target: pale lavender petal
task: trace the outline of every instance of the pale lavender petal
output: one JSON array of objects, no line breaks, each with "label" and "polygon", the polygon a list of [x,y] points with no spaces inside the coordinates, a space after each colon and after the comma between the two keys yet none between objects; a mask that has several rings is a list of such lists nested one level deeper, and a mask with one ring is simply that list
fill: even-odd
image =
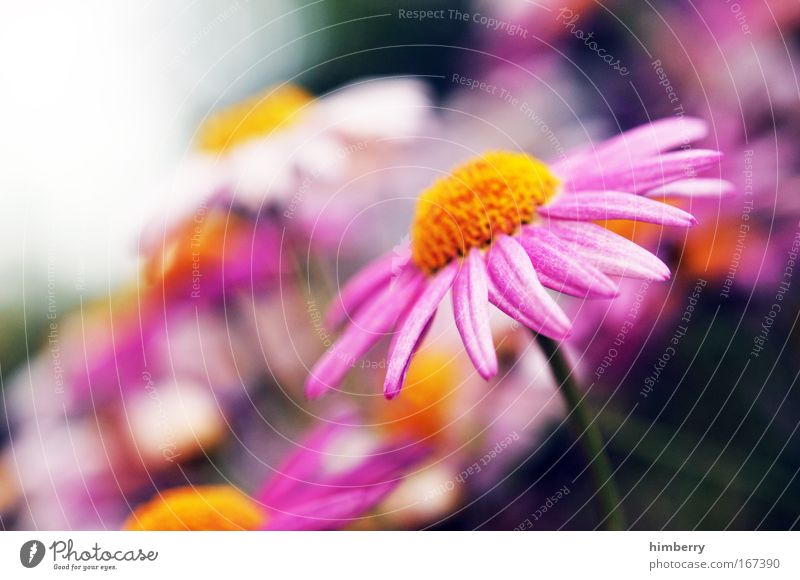
[{"label": "pale lavender petal", "polygon": [[646,279],[665,280],[670,276],[669,268],[654,255],[629,240],[595,224],[580,222],[564,222],[553,220],[549,225],[552,232],[557,235],[568,244],[569,251],[582,258],[601,271],[607,274]]},{"label": "pale lavender petal", "polygon": [[635,161],[621,166],[603,167],[596,171],[577,172],[568,176],[565,185],[573,191],[609,189],[634,193],[649,190],[673,181],[695,177],[698,172],[719,163],[723,155],[718,151],[698,149],[675,152]]},{"label": "pale lavender petal", "polygon": [[717,198],[729,195],[735,192],[736,186],[731,182],[724,180],[712,178],[693,178],[695,179],[679,180],[650,190],[642,194],[651,197],[673,197],[698,199],[705,198]]},{"label": "pale lavender petal", "polygon": [[494,376],[498,369],[496,354],[493,343],[488,311],[488,277],[485,264],[479,250],[473,249],[468,254],[463,263],[463,267],[456,278],[453,289],[453,304],[455,321],[466,350],[473,364],[480,375],[487,380]]},{"label": "pale lavender petal", "polygon": [[494,240],[490,250],[487,263],[489,276],[497,293],[502,296],[501,304],[495,304],[502,309],[504,305],[514,308],[525,317],[525,322],[519,321],[534,330],[555,339],[565,338],[570,332],[571,323],[566,315],[541,284],[528,255],[519,243],[507,235],[500,235]]},{"label": "pale lavender petal", "polygon": [[387,369],[384,387],[384,393],[387,398],[393,398],[398,394],[402,386],[410,359],[419,343],[420,337],[443,299],[452,286],[459,267],[458,261],[453,261],[433,277],[409,311],[405,318],[401,323],[389,351]]},{"label": "pale lavender petal", "polygon": [[547,287],[568,294],[580,297],[589,297],[608,298],[616,296],[619,291],[618,286],[598,269],[575,257],[568,246],[555,234],[544,227],[532,226],[523,229],[519,242],[528,254],[540,280]]},{"label": "pale lavender petal", "polygon": [[364,354],[390,330],[394,327],[399,316],[418,294],[425,281],[425,276],[415,267],[407,267],[400,275],[393,288],[386,288],[382,294],[360,311],[335,344],[324,354],[311,371],[305,385],[307,397],[313,399],[319,397],[329,389],[338,387],[344,377],[358,358]]},{"label": "pale lavender petal", "polygon": [[559,197],[552,205],[542,206],[538,209],[540,214],[565,220],[585,221],[623,219],[671,226],[690,226],[696,223],[695,217],[680,209],[661,202],[627,193],[604,191],[588,191]]},{"label": "pale lavender petal", "polygon": [[397,255],[389,254],[378,259],[366,266],[348,281],[330,307],[325,318],[326,325],[330,328],[335,328],[341,325],[348,317],[352,317],[356,312],[372,295],[386,284],[406,263],[398,263]]}]

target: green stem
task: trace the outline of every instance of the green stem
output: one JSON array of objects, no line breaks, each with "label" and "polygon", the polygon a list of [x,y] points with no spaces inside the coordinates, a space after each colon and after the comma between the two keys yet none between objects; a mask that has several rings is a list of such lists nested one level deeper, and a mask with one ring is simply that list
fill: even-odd
[{"label": "green stem", "polygon": [[625,526],[620,497],[613,478],[611,465],[603,449],[602,437],[596,423],[591,418],[581,390],[578,385],[573,373],[571,367],[556,341],[536,333],[536,339],[548,360],[557,383],[568,407],[568,422],[575,433],[587,459],[594,484],[597,490],[596,495],[601,510],[600,517],[605,528],[609,530],[624,530]]}]

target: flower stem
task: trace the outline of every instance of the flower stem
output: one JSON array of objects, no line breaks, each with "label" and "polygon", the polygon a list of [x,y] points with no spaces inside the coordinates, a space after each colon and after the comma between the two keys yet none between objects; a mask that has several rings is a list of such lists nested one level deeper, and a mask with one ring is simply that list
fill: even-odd
[{"label": "flower stem", "polygon": [[613,478],[611,465],[603,449],[602,437],[596,423],[590,416],[581,390],[578,385],[571,368],[557,342],[540,334],[536,334],[536,339],[548,360],[557,383],[568,407],[568,422],[576,434],[589,463],[589,467],[596,490],[596,495],[599,504],[601,521],[607,530],[624,530],[625,526],[619,493]]}]

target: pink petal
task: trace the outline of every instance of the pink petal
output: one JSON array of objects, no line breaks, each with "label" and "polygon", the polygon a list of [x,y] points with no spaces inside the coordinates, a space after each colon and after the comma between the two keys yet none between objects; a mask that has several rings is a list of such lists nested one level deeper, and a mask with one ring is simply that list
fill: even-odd
[{"label": "pink petal", "polygon": [[496,354],[493,343],[487,306],[488,302],[488,277],[485,264],[479,250],[472,249],[463,262],[463,267],[456,278],[453,289],[453,304],[455,321],[466,350],[473,364],[480,375],[487,380],[494,376],[498,369]]},{"label": "pink petal", "polygon": [[647,191],[643,194],[649,197],[661,197],[700,198],[715,198],[727,196],[735,192],[736,186],[732,183],[725,180],[710,178],[693,178],[695,179],[679,180]]},{"label": "pink petal", "polygon": [[537,328],[539,324],[518,308],[498,289],[490,277],[488,280],[488,294],[489,302],[495,306],[505,314],[524,326],[530,328]]},{"label": "pink petal", "polygon": [[653,156],[704,138],[708,132],[707,123],[700,119],[684,117],[663,119],[632,129],[597,145],[597,147],[587,146],[576,152],[554,166],[554,170],[568,174],[581,171],[606,171],[616,165],[632,164],[634,161]]},{"label": "pink petal", "polygon": [[628,193],[600,191],[598,192],[579,192],[573,195],[560,196],[552,205],[543,206],[538,209],[540,214],[566,220],[585,221],[623,219],[672,226],[690,226],[696,223],[695,217],[682,210],[660,202]]},{"label": "pink petal", "polygon": [[328,422],[317,428],[299,443],[299,449],[292,454],[276,471],[275,475],[265,483],[255,497],[261,502],[271,506],[276,506],[285,501],[292,490],[297,488],[298,484],[309,481],[321,471],[320,467],[326,454],[326,450],[332,441],[348,428],[343,422],[355,420],[353,416],[344,414],[335,417]]},{"label": "pink petal", "polygon": [[552,232],[568,243],[569,251],[582,258],[601,271],[607,274],[646,279],[665,280],[670,276],[669,268],[660,260],[648,251],[632,242],[598,225],[584,222],[571,222],[551,221],[549,225]]},{"label": "pink petal", "polygon": [[384,286],[399,269],[405,266],[405,262],[399,265],[397,255],[389,254],[374,261],[358,272],[343,288],[328,310],[325,320],[326,324],[329,328],[335,328],[341,325],[348,317],[352,317],[361,306],[377,291]]},{"label": "pink petal", "polygon": [[387,496],[399,484],[400,480],[368,487],[341,490],[337,492],[293,506],[289,509],[281,511],[271,511],[263,529],[270,530],[294,531],[299,530],[329,530],[343,528],[356,519],[364,515]]},{"label": "pink petal", "polygon": [[340,338],[320,359],[315,365],[306,381],[306,396],[312,399],[317,398],[329,389],[338,387],[346,374],[358,358],[362,356],[390,330],[394,327],[400,314],[414,300],[425,281],[424,275],[414,267],[407,267],[400,275],[394,288],[388,288],[376,299],[359,312]]},{"label": "pink petal", "polygon": [[531,226],[524,229],[519,241],[528,254],[540,280],[546,287],[579,297],[589,297],[608,298],[616,296],[619,291],[618,286],[598,269],[577,258],[567,245],[555,234],[544,227]]},{"label": "pink petal", "polygon": [[422,444],[409,441],[403,441],[400,447],[396,444],[384,446],[364,457],[359,465],[331,479],[330,485],[342,487],[367,486],[391,482],[401,478],[414,466],[430,455],[432,449]]},{"label": "pink petal", "polygon": [[403,384],[410,359],[419,343],[422,334],[443,299],[452,286],[459,267],[458,261],[453,261],[433,277],[409,311],[407,316],[400,325],[389,351],[386,377],[384,385],[384,393],[387,398],[394,398],[399,392]]},{"label": "pink petal", "polygon": [[[493,302],[513,318],[512,312],[522,314],[524,318],[518,321],[538,332],[556,339],[566,338],[570,331],[571,323],[562,310],[540,283],[530,259],[523,248],[512,238],[506,235],[500,235],[493,242],[488,257],[488,272],[495,291],[494,296],[501,303]],[[490,289],[490,301],[493,293]]]},{"label": "pink petal", "polygon": [[719,162],[722,156],[719,151],[696,149],[665,154],[631,162],[623,165],[603,166],[596,171],[576,172],[567,176],[566,185],[573,191],[610,189],[629,192],[645,191],[673,181],[695,177],[697,173]]}]

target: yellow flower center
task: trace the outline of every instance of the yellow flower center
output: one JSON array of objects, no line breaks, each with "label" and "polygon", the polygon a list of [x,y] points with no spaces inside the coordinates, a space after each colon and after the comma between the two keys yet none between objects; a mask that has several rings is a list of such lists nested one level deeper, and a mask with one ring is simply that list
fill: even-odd
[{"label": "yellow flower center", "polygon": [[301,88],[293,85],[285,85],[271,88],[215,113],[210,116],[199,129],[198,145],[202,150],[213,153],[223,153],[244,142],[253,138],[266,136],[275,130],[283,129],[294,123],[300,118],[303,108],[312,100],[312,95]]},{"label": "yellow flower center", "polygon": [[457,168],[448,176],[438,180],[421,194],[417,205],[411,233],[413,262],[424,272],[433,273],[472,248],[482,248],[491,243],[493,237],[501,233],[514,234],[522,224],[530,223],[535,217],[536,207],[545,204],[557,193],[559,182],[544,163],[527,154],[507,152],[490,152]]},{"label": "yellow flower center", "polygon": [[146,503],[138,507],[123,525],[123,530],[140,531],[203,531],[256,530],[261,528],[266,520],[264,512],[256,502],[230,486],[221,485],[209,486],[186,486],[168,490]]}]

